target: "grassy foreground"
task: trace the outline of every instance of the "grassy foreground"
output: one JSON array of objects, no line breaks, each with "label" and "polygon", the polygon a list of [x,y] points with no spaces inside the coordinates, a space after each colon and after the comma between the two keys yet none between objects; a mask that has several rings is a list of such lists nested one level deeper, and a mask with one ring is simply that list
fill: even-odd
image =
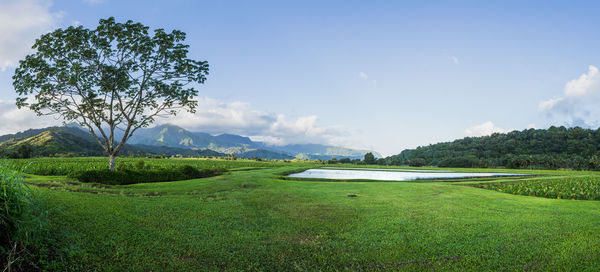
[{"label": "grassy foreground", "polygon": [[[550,199],[516,195],[467,186],[462,182],[333,182],[286,180],[277,178],[278,174],[308,167],[303,165],[288,164],[264,169],[250,168],[211,178],[175,182],[111,186],[79,183],[61,176],[31,176],[28,181],[38,187],[49,203],[53,229],[65,260],[58,267],[63,270],[86,271],[229,271],[250,270],[273,271],[356,270],[533,270],[587,270],[592,271],[600,267],[600,201]],[[535,171],[546,176],[532,179],[551,179],[555,176],[588,176],[597,174],[591,172]],[[492,171],[488,169],[470,169],[470,171]]]}]

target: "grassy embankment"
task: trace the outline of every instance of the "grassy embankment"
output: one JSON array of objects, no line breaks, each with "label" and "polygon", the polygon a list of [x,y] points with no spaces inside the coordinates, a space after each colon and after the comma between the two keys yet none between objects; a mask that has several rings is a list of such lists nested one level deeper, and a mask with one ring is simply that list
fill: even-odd
[{"label": "grassy embankment", "polygon": [[[69,270],[134,271],[253,270],[424,270],[593,270],[600,266],[600,201],[551,199],[509,194],[462,185],[466,182],[336,182],[283,180],[278,178],[278,174],[312,166],[307,164],[273,163],[239,164],[226,163],[228,168],[246,167],[217,177],[185,181],[117,186],[82,184],[61,176],[30,176],[29,181],[49,200],[52,227],[67,262],[61,266]],[[598,176],[595,172],[465,169],[469,171],[494,171],[542,174],[531,179],[539,180],[561,178],[565,176]],[[468,181],[468,183],[511,182],[515,180],[499,178],[495,180]]]}]

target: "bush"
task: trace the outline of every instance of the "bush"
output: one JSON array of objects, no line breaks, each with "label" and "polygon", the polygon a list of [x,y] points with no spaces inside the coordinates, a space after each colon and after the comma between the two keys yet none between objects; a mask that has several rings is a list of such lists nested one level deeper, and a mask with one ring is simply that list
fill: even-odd
[{"label": "bush", "polygon": [[179,169],[180,172],[187,177],[191,178],[195,178],[200,177],[200,171],[196,168],[192,166],[186,165],[185,166],[181,166]]},{"label": "bush", "polygon": [[137,161],[136,164],[136,169],[140,170],[144,169],[145,165],[145,164],[144,160],[141,159]]},{"label": "bush", "polygon": [[81,182],[88,183],[98,183],[110,185],[123,185],[139,183],[162,182],[184,180],[208,177],[221,174],[226,171],[222,168],[198,169],[192,166],[187,165],[172,169],[155,169],[149,170],[145,169],[137,170],[126,169],[115,171],[110,171],[109,169],[95,170],[90,170],[77,173],[70,176],[77,179]]}]

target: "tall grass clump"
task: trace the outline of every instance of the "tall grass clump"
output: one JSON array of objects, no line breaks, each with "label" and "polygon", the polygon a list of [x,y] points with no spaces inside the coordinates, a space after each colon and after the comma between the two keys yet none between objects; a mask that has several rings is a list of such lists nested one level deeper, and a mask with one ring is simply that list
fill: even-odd
[{"label": "tall grass clump", "polygon": [[36,195],[24,182],[24,176],[11,165],[4,161],[0,161],[0,271],[27,271],[46,270],[51,263],[47,262],[49,255],[53,254],[49,246],[51,240],[48,229],[48,218],[41,202]]},{"label": "tall grass clump", "polygon": [[17,252],[20,246],[15,236],[17,235],[19,226],[23,219],[29,204],[31,203],[31,195],[30,191],[23,181],[23,177],[16,171],[9,168],[6,163],[0,162],[0,253],[3,263],[6,268],[10,267],[12,263],[18,261]]}]

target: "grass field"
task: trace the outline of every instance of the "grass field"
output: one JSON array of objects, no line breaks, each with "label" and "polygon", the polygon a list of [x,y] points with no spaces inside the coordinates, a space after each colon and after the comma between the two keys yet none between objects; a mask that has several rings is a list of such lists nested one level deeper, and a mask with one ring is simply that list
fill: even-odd
[{"label": "grass field", "polygon": [[[516,195],[475,187],[489,183],[516,182],[512,179],[429,182],[334,182],[307,180],[282,180],[279,175],[318,165],[303,163],[281,163],[238,161],[239,165],[226,165],[231,171],[222,176],[185,181],[117,186],[83,184],[62,176],[29,176],[27,181],[39,190],[50,208],[52,232],[57,240],[63,260],[54,269],[80,271],[226,271],[252,270],[263,271],[447,270],[476,271],[565,271],[582,270],[595,271],[600,265],[600,202],[591,200],[568,200]],[[537,175],[527,180],[538,181],[576,178],[599,179],[597,172],[462,169],[468,171],[531,173]],[[63,159],[75,165],[78,159]]]}]

